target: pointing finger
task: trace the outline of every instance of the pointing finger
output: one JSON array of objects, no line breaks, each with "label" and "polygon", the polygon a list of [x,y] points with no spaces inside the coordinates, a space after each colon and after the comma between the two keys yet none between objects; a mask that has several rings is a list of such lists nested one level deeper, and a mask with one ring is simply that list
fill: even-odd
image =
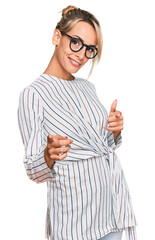
[{"label": "pointing finger", "polygon": [[59,135],[53,136],[55,135],[48,135],[47,138],[47,142],[51,144],[54,140],[66,139],[69,137],[67,136],[63,136]]},{"label": "pointing finger", "polygon": [[116,110],[117,103],[117,99],[115,100],[114,100],[111,106],[110,112],[115,112]]}]

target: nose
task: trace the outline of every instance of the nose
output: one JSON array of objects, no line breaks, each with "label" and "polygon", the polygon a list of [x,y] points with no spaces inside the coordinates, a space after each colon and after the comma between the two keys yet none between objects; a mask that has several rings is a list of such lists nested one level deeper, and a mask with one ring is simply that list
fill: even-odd
[{"label": "nose", "polygon": [[78,52],[76,52],[77,57],[80,59],[86,58],[85,57],[85,53],[86,49],[85,46]]}]

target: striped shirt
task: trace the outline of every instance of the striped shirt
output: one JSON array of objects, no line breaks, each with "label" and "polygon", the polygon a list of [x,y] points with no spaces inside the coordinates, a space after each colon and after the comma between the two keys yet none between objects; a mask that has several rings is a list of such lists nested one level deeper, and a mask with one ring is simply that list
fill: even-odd
[{"label": "striped shirt", "polygon": [[[45,235],[46,239],[55,240],[93,240],[101,238],[110,232],[125,230],[126,240],[137,240],[136,227],[137,224],[128,187],[120,161],[115,151],[122,143],[122,137],[121,132],[114,141],[113,131],[104,130],[103,126],[108,126],[107,122],[108,116],[107,111],[98,98],[95,86],[89,81],[82,78],[75,77],[75,79],[70,81],[61,79],[52,75],[42,74],[28,86],[23,89],[20,94],[17,114],[19,127],[25,150],[23,161],[28,177],[37,183],[47,182],[47,210],[45,228]],[[44,156],[44,150],[47,145],[47,138],[48,134],[66,136],[73,141],[65,159],[56,161],[51,169],[47,166]]]}]

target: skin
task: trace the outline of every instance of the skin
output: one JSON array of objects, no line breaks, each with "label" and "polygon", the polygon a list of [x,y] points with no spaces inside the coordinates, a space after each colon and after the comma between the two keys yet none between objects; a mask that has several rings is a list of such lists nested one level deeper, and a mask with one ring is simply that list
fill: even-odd
[{"label": "skin", "polygon": [[109,115],[107,122],[108,122],[110,127],[104,127],[104,129],[109,131],[113,131],[114,138],[115,140],[117,136],[121,131],[121,129],[122,131],[124,127],[123,126],[123,117],[121,112],[117,110],[116,109],[117,104],[117,100],[118,99],[114,100],[111,106],[110,112]]},{"label": "skin", "polygon": [[[69,45],[70,41],[70,38],[61,34],[61,33],[57,28],[54,32],[52,40],[53,44],[56,46],[55,49],[54,53],[47,68],[44,73],[59,77],[60,78],[66,80],[73,80],[74,78],[72,74],[77,72],[81,67],[85,65],[85,63],[89,60],[85,55],[85,47],[78,52],[74,52],[70,49]],[[93,27],[88,23],[81,21],[80,21],[69,31],[66,33],[72,36],[77,35],[82,38],[84,42],[88,45],[96,45],[97,41],[97,38],[96,33]],[[72,65],[69,59],[70,58],[80,63],[80,66],[76,67]]]},{"label": "skin", "polygon": [[[72,74],[77,72],[80,68],[84,66],[89,59],[85,56],[85,47],[78,52],[74,52],[70,49],[69,45],[70,41],[70,38],[61,34],[61,32],[57,29],[55,29],[52,38],[52,42],[55,46],[55,50],[53,55],[44,73],[50,75],[55,76],[68,81],[73,80],[74,76]],[[70,145],[73,141],[67,137],[64,137],[60,135],[47,135],[47,145],[44,152],[45,161],[50,169],[53,165],[55,160],[63,160],[67,155],[68,150],[70,149]],[[90,45],[97,45],[97,36],[95,31],[93,27],[89,23],[82,21],[80,21],[69,31],[66,33],[72,36],[77,35],[83,40],[85,44]],[[109,131],[113,131],[114,139],[120,133],[123,128],[123,117],[120,111],[116,111],[117,99],[112,103],[110,113],[108,118],[108,122],[110,127],[105,127],[103,128]],[[80,63],[80,66],[75,66],[71,63],[70,59]],[[59,153],[64,153],[60,156]]]}]

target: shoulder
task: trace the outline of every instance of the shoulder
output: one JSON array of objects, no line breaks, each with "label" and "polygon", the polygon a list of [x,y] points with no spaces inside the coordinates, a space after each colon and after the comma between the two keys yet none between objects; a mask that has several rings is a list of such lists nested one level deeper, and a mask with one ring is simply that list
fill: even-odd
[{"label": "shoulder", "polygon": [[96,95],[96,88],[94,84],[94,82],[93,84],[90,80],[83,78],[78,78],[80,77],[76,78],[83,83],[86,87]]},{"label": "shoulder", "polygon": [[39,77],[38,77],[34,80],[28,85],[21,90],[19,96],[20,100],[22,99],[26,101],[28,100],[31,101],[37,101],[39,98],[41,101],[41,87],[39,81]]},{"label": "shoulder", "polygon": [[89,83],[91,87],[92,88],[94,88],[92,89],[96,91],[96,89],[95,85],[91,82],[89,80]]},{"label": "shoulder", "polygon": [[96,87],[95,86],[90,80],[84,79],[82,80],[85,81],[85,82],[90,89],[94,91],[95,90],[96,92]]},{"label": "shoulder", "polygon": [[89,80],[84,78],[76,77],[77,80],[78,78],[78,80],[83,82],[84,83],[85,83],[90,86],[94,88],[95,88],[95,85]]}]

